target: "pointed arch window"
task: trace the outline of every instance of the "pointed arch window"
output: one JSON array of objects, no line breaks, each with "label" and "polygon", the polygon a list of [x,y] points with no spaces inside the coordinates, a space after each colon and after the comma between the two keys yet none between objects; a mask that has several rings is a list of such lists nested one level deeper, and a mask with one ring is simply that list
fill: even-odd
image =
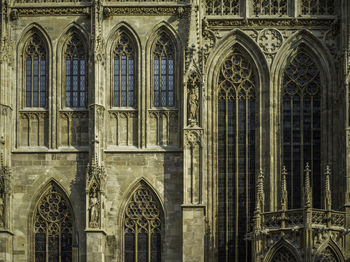
[{"label": "pointed arch window", "polygon": [[35,210],[34,219],[34,238],[35,262],[46,262],[44,261],[57,262],[72,261],[72,246],[73,224],[72,214],[68,202],[62,193],[55,184],[52,183],[40,199]]},{"label": "pointed arch window", "polygon": [[117,42],[116,46],[114,50],[114,81],[113,104],[116,107],[135,107],[136,95],[136,63],[135,65],[136,57],[136,49],[134,44],[130,36],[124,32],[122,32]]},{"label": "pointed arch window", "polygon": [[131,197],[127,205],[124,216],[123,230],[124,244],[124,262],[136,262],[140,261],[145,262],[161,262],[161,237],[162,225],[161,220],[162,214],[160,205],[153,193],[145,185],[141,184]]},{"label": "pointed arch window", "polygon": [[175,104],[175,94],[174,90],[175,86],[175,49],[170,37],[163,31],[159,36],[154,47],[153,54],[153,74],[154,86],[153,105],[156,107],[173,107]]},{"label": "pointed arch window", "polygon": [[34,33],[29,39],[25,48],[25,78],[26,84],[25,107],[46,107],[47,99],[47,57],[47,53],[44,42],[37,33]]},{"label": "pointed arch window", "polygon": [[297,262],[297,260],[291,251],[288,251],[290,250],[284,247],[280,247],[282,248],[279,248],[270,261],[273,262]]},{"label": "pointed arch window", "polygon": [[75,108],[83,108],[87,107],[88,98],[87,75],[87,53],[84,45],[79,35],[75,32],[71,32],[68,39],[65,50],[65,106]]},{"label": "pointed arch window", "polygon": [[218,255],[219,261],[247,261],[251,261],[250,252],[250,243],[244,239],[245,234],[250,231],[250,224],[253,213],[255,198],[255,107],[257,84],[257,79],[255,67],[250,57],[238,46],[234,46],[232,50],[220,67],[218,83],[217,82],[218,105],[218,236],[219,250]]},{"label": "pointed arch window", "polygon": [[283,163],[286,167],[288,171],[287,182],[288,191],[290,195],[288,204],[290,208],[297,208],[301,206],[302,192],[304,168],[306,161],[311,165],[311,176],[313,192],[313,206],[320,208],[321,184],[320,170],[321,160],[321,89],[320,70],[315,62],[302,45],[290,58],[283,74],[282,101],[282,143]]}]

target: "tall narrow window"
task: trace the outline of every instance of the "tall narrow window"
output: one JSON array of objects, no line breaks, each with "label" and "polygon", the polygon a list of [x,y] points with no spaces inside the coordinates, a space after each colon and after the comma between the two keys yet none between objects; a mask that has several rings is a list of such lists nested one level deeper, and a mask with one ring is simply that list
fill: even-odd
[{"label": "tall narrow window", "polygon": [[145,185],[141,184],[131,197],[125,211],[124,220],[124,262],[161,262],[161,209],[159,204],[155,197],[152,193]]},{"label": "tall narrow window", "polygon": [[254,207],[255,197],[255,107],[256,86],[257,79],[252,61],[248,55],[237,46],[235,46],[231,52],[220,67],[220,71],[217,89],[218,97],[218,232],[219,250],[218,254],[220,262],[229,261],[251,261],[250,250],[250,243],[244,239],[246,233],[250,231],[250,225]]},{"label": "tall narrow window", "polygon": [[70,34],[69,39],[66,46],[65,53],[65,106],[68,107],[79,108],[83,108],[87,106],[87,97],[88,93],[87,86],[87,77],[86,73],[87,63],[87,54],[84,46],[78,34],[74,32]]},{"label": "tall narrow window", "polygon": [[288,204],[290,208],[298,208],[301,204],[304,167],[306,162],[310,162],[312,178],[313,200],[314,207],[320,207],[321,185],[320,171],[321,149],[321,143],[320,139],[321,133],[321,115],[320,111],[321,107],[321,87],[320,72],[316,64],[303,47],[300,47],[294,55],[292,55],[284,72],[283,78],[282,101],[282,129],[283,133],[282,137],[283,149],[283,164],[286,165],[288,172],[287,181],[288,191],[290,195]]},{"label": "tall narrow window", "polygon": [[46,107],[47,85],[47,70],[46,66],[47,62],[47,58],[45,46],[41,38],[37,34],[33,34],[29,40],[25,50],[25,61],[26,83],[26,96],[25,103],[26,107]]},{"label": "tall narrow window", "polygon": [[153,50],[154,63],[153,67],[154,71],[154,107],[170,107],[174,106],[175,101],[174,96],[174,58],[174,47],[168,35],[164,31],[160,35],[158,40],[155,45],[154,52]]},{"label": "tall narrow window", "polygon": [[131,39],[125,32],[121,33],[114,51],[114,81],[113,104],[116,107],[135,107],[136,91],[136,86],[135,88],[136,81],[135,66],[136,52],[135,47]]},{"label": "tall narrow window", "polygon": [[72,261],[72,234],[73,230],[72,221],[72,215],[69,207],[67,201],[56,185],[51,184],[39,201],[35,211],[34,222],[34,228],[35,238],[34,242],[35,248],[35,262],[43,262],[47,261],[54,262],[59,262]]}]

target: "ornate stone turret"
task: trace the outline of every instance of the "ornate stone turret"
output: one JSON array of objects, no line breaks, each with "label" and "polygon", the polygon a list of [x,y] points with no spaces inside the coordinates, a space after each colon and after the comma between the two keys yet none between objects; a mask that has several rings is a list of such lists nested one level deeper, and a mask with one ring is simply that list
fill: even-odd
[{"label": "ornate stone turret", "polygon": [[264,212],[264,201],[265,197],[264,192],[264,174],[262,169],[260,169],[259,172],[257,184],[256,191],[257,191],[256,202],[256,212]]}]

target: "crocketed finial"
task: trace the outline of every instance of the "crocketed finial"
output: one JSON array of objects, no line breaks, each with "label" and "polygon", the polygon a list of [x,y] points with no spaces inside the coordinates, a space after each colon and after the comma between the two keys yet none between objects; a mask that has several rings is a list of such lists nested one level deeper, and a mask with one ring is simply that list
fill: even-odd
[{"label": "crocketed finial", "polygon": [[325,208],[327,210],[331,210],[331,204],[332,206],[331,199],[331,194],[330,181],[330,177],[331,173],[329,165],[326,166],[325,175]]},{"label": "crocketed finial", "polygon": [[309,163],[307,161],[305,169],[305,187],[304,185],[305,191],[305,206],[307,207],[311,207],[311,194],[312,194],[311,190],[310,179],[310,175],[311,171]]},{"label": "crocketed finial", "polygon": [[287,175],[287,171],[285,166],[282,167],[281,185],[281,195],[282,193],[281,200],[281,204],[282,210],[286,210],[288,205],[288,198],[287,185],[287,181],[286,177]]}]

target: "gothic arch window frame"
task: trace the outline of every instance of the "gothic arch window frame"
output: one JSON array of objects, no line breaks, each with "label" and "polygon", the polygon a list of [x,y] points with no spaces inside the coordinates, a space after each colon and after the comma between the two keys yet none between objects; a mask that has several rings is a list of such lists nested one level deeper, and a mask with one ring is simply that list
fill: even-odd
[{"label": "gothic arch window frame", "polygon": [[[274,139],[278,145],[271,154],[275,156],[276,160],[273,169],[277,171],[273,174],[280,174],[283,166],[282,159],[283,150],[282,145],[282,114],[281,110],[282,106],[282,91],[284,71],[293,53],[300,47],[304,47],[305,49],[318,66],[320,72],[321,94],[321,141],[327,141],[321,143],[321,176],[320,181],[323,182],[323,169],[325,164],[331,159],[332,145],[332,138],[328,139],[327,134],[331,133],[331,121],[333,112],[325,112],[325,108],[330,105],[335,93],[335,78],[336,74],[332,57],[326,47],[324,47],[320,40],[307,30],[300,30],[300,31],[291,36],[282,46],[278,52],[271,67],[271,75],[273,75],[272,83],[273,97],[271,97],[272,103],[274,105],[272,110],[275,116],[272,120],[271,126],[271,130],[275,135]],[[274,193],[274,199],[279,199],[280,194],[280,188],[278,188]],[[278,175],[273,178],[277,183],[280,183],[280,175]]]},{"label": "gothic arch window frame", "polygon": [[[68,29],[66,29],[60,38],[59,43],[57,46],[57,78],[61,80],[60,90],[56,93],[60,95],[57,99],[60,110],[84,111],[88,110],[89,92],[89,57],[89,53],[88,38],[84,30],[74,24],[75,25],[70,25]],[[86,93],[85,98],[85,106],[67,106],[66,103],[66,56],[65,54],[68,42],[73,34],[78,36],[83,46],[85,53],[85,72],[84,72]],[[81,72],[78,73],[78,78],[80,78]],[[80,88],[80,82],[77,87]],[[79,72],[81,68],[78,68]],[[73,92],[73,90],[70,91]]]},{"label": "gothic arch window frame", "polygon": [[318,262],[319,255],[320,255],[329,248],[337,260],[339,262],[345,262],[344,254],[342,253],[341,249],[337,243],[331,238],[330,238],[327,240],[319,246],[315,253],[315,254],[312,259],[313,262]]},{"label": "gothic arch window frame", "polygon": [[[48,111],[50,105],[51,99],[50,100],[51,89],[52,67],[51,69],[52,54],[51,49],[50,40],[46,33],[39,25],[35,24],[30,24],[25,31],[24,35],[19,42],[18,46],[19,54],[21,54],[21,59],[18,60],[19,63],[18,68],[22,69],[21,77],[19,81],[19,86],[21,86],[21,96],[19,96],[20,102],[19,100],[20,109],[23,109],[33,111]],[[45,80],[45,106],[40,106],[40,104],[37,106],[27,106],[27,101],[26,97],[27,89],[27,63],[26,59],[27,57],[26,50],[32,37],[37,36],[40,40],[45,50]],[[39,88],[38,99],[39,99],[38,103],[40,103],[40,90]],[[42,66],[38,64],[38,69],[42,70]],[[38,83],[38,87],[42,85],[42,83]],[[33,102],[33,96],[31,99],[31,105]],[[42,72],[39,73],[42,77],[43,76]],[[35,88],[32,85],[31,89]],[[40,81],[38,77],[38,82]]]},{"label": "gothic arch window frame", "polygon": [[[110,84],[109,97],[107,100],[111,109],[116,110],[138,110],[141,106],[141,55],[140,42],[136,34],[127,24],[121,23],[116,28],[112,30],[112,34],[108,39],[107,49],[109,50],[110,58],[108,65],[108,75],[110,80]],[[115,105],[115,58],[116,54],[115,50],[117,46],[121,34],[125,34],[131,42],[134,49],[133,68],[134,72],[133,73],[133,106],[128,106],[129,102],[127,100],[127,106]],[[129,90],[129,86],[127,86],[127,93]],[[122,99],[119,97],[120,101]],[[129,65],[126,66],[129,67]]]},{"label": "gothic arch window frame", "polygon": [[72,262],[77,262],[76,258],[74,255],[73,244],[77,240],[76,237],[77,228],[76,227],[77,224],[75,219],[74,212],[73,208],[67,193],[62,185],[53,178],[52,178],[44,184],[38,192],[34,196],[30,206],[28,218],[28,228],[30,233],[28,238],[29,242],[28,249],[29,247],[28,257],[28,261],[35,261],[35,218],[37,213],[37,209],[40,202],[53,187],[55,187],[58,193],[63,198],[66,203],[71,216],[72,227],[72,237],[71,241],[72,245]]},{"label": "gothic arch window frame", "polygon": [[[180,104],[180,99],[181,89],[180,91],[181,84],[180,84],[182,72],[180,67],[182,59],[181,55],[179,50],[182,50],[179,42],[179,38],[175,32],[168,25],[160,24],[156,28],[152,34],[149,38],[147,45],[148,49],[149,58],[147,62],[150,71],[149,76],[149,98],[149,106],[146,108],[155,109],[174,109],[179,108]],[[154,86],[155,77],[154,76],[155,69],[154,64],[155,57],[153,53],[156,47],[156,45],[161,35],[165,33],[173,47],[173,77],[173,105],[169,106],[168,103],[169,101],[167,96],[166,106],[155,106],[155,102],[154,93],[155,93]],[[161,81],[159,77],[159,94],[161,91]],[[167,82],[168,80],[168,70],[167,72]],[[168,82],[167,84],[167,94],[168,92]],[[161,101],[161,97],[159,97],[159,102]],[[161,60],[159,58],[159,66]]]},{"label": "gothic arch window frame", "polygon": [[[281,239],[271,247],[267,253],[263,261],[264,262],[273,262],[273,260],[275,256],[279,251],[280,250],[284,248],[289,251],[290,254],[294,256],[295,262],[301,262],[302,260],[299,253],[298,252],[288,241],[284,239]],[[290,261],[285,261],[288,262]]]},{"label": "gothic arch window frame", "polygon": [[[269,107],[269,74],[267,62],[259,47],[243,32],[239,29],[235,29],[225,36],[212,51],[208,58],[207,62],[208,66],[205,74],[208,76],[207,100],[206,103],[207,116],[204,120],[203,126],[207,126],[207,131],[208,137],[213,137],[208,145],[208,155],[211,155],[208,165],[213,167],[209,169],[208,182],[213,186],[209,188],[208,195],[213,195],[211,207],[208,210],[211,226],[216,229],[214,234],[216,246],[218,246],[218,235],[217,231],[218,225],[217,217],[218,211],[218,189],[216,186],[218,179],[218,147],[216,142],[218,138],[217,128],[218,124],[218,97],[215,92],[219,76],[219,68],[217,65],[221,65],[226,58],[228,53],[232,48],[236,44],[242,48],[250,58],[255,67],[257,80],[256,83],[256,110],[255,119],[256,123],[255,148],[255,181],[256,179],[256,173],[259,167],[264,167],[266,173],[269,168],[270,162],[262,163],[262,147],[267,149],[263,152],[268,152],[270,145],[271,138],[267,137],[267,133],[262,132],[263,128],[269,130],[269,123],[261,121],[264,118],[268,119],[270,114]],[[264,183],[272,183],[267,176]],[[269,197],[269,189],[265,195]],[[213,254],[217,257],[217,249]],[[267,109],[262,111],[262,108]]]},{"label": "gothic arch window frame", "polygon": [[164,260],[163,253],[164,244],[165,228],[164,229],[165,221],[165,211],[163,202],[159,195],[157,190],[144,178],[139,178],[127,189],[125,194],[123,198],[124,200],[121,205],[120,211],[118,217],[118,221],[120,233],[121,252],[120,255],[121,262],[125,262],[125,236],[124,238],[125,230],[124,226],[125,222],[125,217],[126,211],[130,202],[134,195],[140,188],[144,188],[149,191],[149,192],[153,198],[154,202],[158,205],[161,226],[160,234],[161,240],[160,246],[161,258],[160,262]]}]

